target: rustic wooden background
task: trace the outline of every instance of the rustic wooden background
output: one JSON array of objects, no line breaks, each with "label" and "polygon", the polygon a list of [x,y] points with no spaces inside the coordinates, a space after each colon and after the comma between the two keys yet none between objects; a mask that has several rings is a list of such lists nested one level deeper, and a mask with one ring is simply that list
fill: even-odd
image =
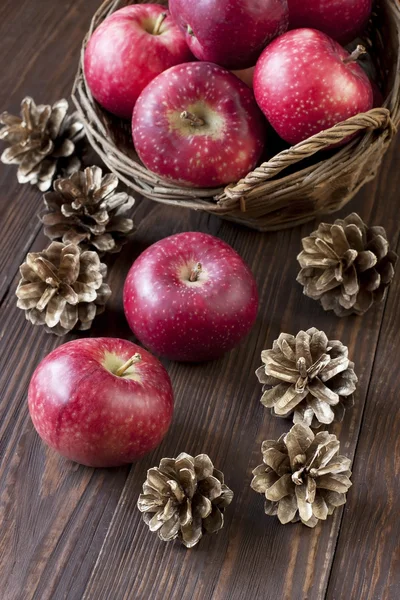
[{"label": "rustic wooden background", "polygon": [[[173,426],[159,450],[128,469],[94,470],[65,461],[43,445],[34,430],[28,414],[26,395],[30,377],[38,362],[61,341],[30,325],[14,304],[19,266],[29,250],[39,250],[47,246],[37,215],[42,205],[41,195],[31,187],[17,185],[15,168],[2,166],[0,172],[0,534],[0,595],[3,600],[102,600],[142,599],[213,600],[395,600],[400,598],[400,435],[400,367],[400,273],[385,303],[362,318],[338,319],[304,296],[295,281],[300,238],[312,230],[314,223],[282,233],[258,234],[209,216],[138,201],[134,212],[139,231],[121,255],[112,260],[109,281],[114,292],[107,312],[97,320],[89,335],[132,338],[123,316],[121,296],[123,281],[132,261],[146,246],[169,234],[196,229],[216,235],[230,243],[249,263],[259,283],[261,307],[257,325],[242,346],[219,361],[199,366],[166,363],[176,392],[176,411]],[[293,333],[313,325],[348,344],[360,379],[356,406],[333,431],[342,438],[342,452],[354,458],[354,481],[345,509],[312,531],[300,525],[283,525],[263,515],[263,501],[250,488],[251,470],[260,462],[261,440],[278,436],[290,427],[287,422],[272,417],[259,403],[260,388],[254,375],[262,349],[269,347],[280,331]],[[70,93],[82,37],[100,0],[0,0],[0,108],[17,113],[21,99],[30,94],[39,102],[51,102]],[[135,505],[146,470],[164,456],[176,456],[180,451],[209,453],[235,492],[235,501],[226,514],[226,526],[220,534],[205,539],[191,552],[173,543],[163,544],[145,528]],[[387,155],[378,179],[366,187],[342,214],[357,210],[368,222],[385,226],[393,246],[399,249],[400,138]]]}]

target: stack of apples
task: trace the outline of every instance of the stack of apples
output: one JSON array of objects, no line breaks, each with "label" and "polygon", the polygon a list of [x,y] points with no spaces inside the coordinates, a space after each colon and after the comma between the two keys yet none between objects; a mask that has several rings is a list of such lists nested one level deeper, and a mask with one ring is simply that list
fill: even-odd
[{"label": "stack of apples", "polygon": [[356,114],[370,110],[374,104],[373,85],[357,60],[366,50],[360,45],[350,54],[342,45],[350,42],[364,30],[371,13],[373,0],[170,0],[168,7],[157,4],[132,4],[113,13],[95,31],[86,48],[84,67],[86,80],[93,96],[103,108],[120,117],[132,120],[133,139],[137,153],[147,168],[161,177],[182,186],[215,188],[237,181],[257,166],[268,142],[267,121],[287,143],[295,144]]}]

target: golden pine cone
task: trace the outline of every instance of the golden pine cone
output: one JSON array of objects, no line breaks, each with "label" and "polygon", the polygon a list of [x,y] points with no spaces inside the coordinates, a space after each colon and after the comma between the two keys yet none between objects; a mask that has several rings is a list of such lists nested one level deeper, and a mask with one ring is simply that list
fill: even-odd
[{"label": "golden pine cone", "polygon": [[21,116],[18,117],[5,112],[0,116],[0,124],[5,125],[0,131],[0,138],[11,145],[2,153],[1,160],[4,164],[18,164],[17,176],[19,183],[30,183],[37,186],[41,191],[49,190],[56,175],[68,176],[80,169],[81,163],[80,159],[76,156],[77,144],[84,136],[83,124],[79,120],[76,112],[68,116],[68,101],[63,99],[52,105],[36,105],[32,98],[26,97],[21,104]]},{"label": "golden pine cone", "polygon": [[191,548],[197,544],[205,533],[217,533],[224,525],[224,510],[231,502],[233,498],[233,493],[225,483],[223,473],[215,469],[209,457],[205,453],[194,457],[182,452],[176,459],[170,458],[162,459],[159,466],[149,470],[146,481],[143,485],[143,493],[139,496],[138,507],[151,531],[157,531],[161,540],[170,541],[178,538],[187,548]]},{"label": "golden pine cone", "polygon": [[264,406],[271,409],[275,416],[287,418],[292,415],[294,423],[303,423],[314,428],[337,421],[342,421],[345,409],[354,405],[353,395],[358,379],[354,371],[354,363],[349,360],[347,347],[337,340],[329,340],[324,332],[312,328],[306,331],[301,331],[295,336],[283,333],[274,341],[272,349],[263,351],[261,357],[264,364],[256,372],[259,381],[264,384],[261,401]]},{"label": "golden pine cone", "polygon": [[119,252],[128,235],[135,229],[132,219],[126,217],[126,213],[133,207],[135,200],[125,192],[117,192],[119,181],[116,175],[110,173],[103,176],[101,168],[94,166],[75,173],[68,178],[58,179],[54,182],[54,191],[45,194],[44,199],[47,210],[41,217],[44,228],[45,235],[52,240],[61,240],[65,243],[73,243],[85,249],[96,250],[99,254]]},{"label": "golden pine cone", "polygon": [[382,227],[368,227],[355,212],[343,220],[339,219],[332,224],[323,223],[319,225],[318,229],[302,240],[303,250],[298,256],[301,270],[296,280],[304,286],[304,295],[320,301],[325,310],[332,310],[340,317],[352,314],[362,315],[375,303],[381,302],[384,298],[387,290],[393,279],[397,260],[397,254],[390,250],[386,232]]},{"label": "golden pine cone", "polygon": [[46,330],[59,336],[64,335],[73,329],[86,330],[90,328],[96,315],[104,311],[105,305],[111,293],[109,286],[104,282],[107,272],[107,267],[102,263],[95,252],[83,251],[76,245],[53,242],[45,251],[34,253],[29,253],[20,268],[21,278],[16,293],[18,299],[17,306],[25,311],[26,317],[33,325],[44,325]]},{"label": "golden pine cone", "polygon": [[300,521],[309,527],[315,527],[320,520],[324,520],[334,512],[335,508],[345,504],[347,492],[351,485],[350,459],[339,455],[340,443],[336,436],[325,431],[314,434],[310,428],[302,424],[295,424],[289,432],[276,441],[264,441],[262,445],[263,464],[257,467],[253,472],[254,477],[251,483],[252,489],[265,496],[265,513],[272,516],[276,515],[282,524]]}]

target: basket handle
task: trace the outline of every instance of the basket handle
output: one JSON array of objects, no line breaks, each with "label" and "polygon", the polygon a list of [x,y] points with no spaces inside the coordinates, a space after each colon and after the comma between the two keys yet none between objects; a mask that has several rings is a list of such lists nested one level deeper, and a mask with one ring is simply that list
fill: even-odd
[{"label": "basket handle", "polygon": [[366,113],[362,113],[319,133],[280,153],[261,165],[237,183],[226,187],[223,194],[219,198],[220,202],[227,198],[234,200],[239,200],[255,187],[271,179],[290,166],[310,157],[320,151],[340,142],[353,135],[363,130],[389,129],[391,138],[395,133],[396,129],[388,109],[382,108],[375,108]]}]

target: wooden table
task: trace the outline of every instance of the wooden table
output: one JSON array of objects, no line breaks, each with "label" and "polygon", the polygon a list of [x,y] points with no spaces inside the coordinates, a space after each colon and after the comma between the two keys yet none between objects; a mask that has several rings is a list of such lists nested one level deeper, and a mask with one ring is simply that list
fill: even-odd
[{"label": "wooden table", "polygon": [[[109,265],[113,295],[106,313],[97,319],[89,335],[132,338],[123,315],[121,295],[124,278],[134,258],[148,245],[175,232],[198,230],[217,235],[232,245],[250,265],[260,286],[261,306],[257,324],[243,345],[219,361],[194,367],[166,362],[177,395],[174,425],[159,449],[131,467],[109,470],[83,468],[59,457],[43,445],[34,430],[28,414],[26,395],[30,377],[38,362],[62,341],[27,323],[23,313],[16,308],[15,291],[18,280],[18,267],[29,250],[42,250],[47,244],[36,214],[42,209],[41,194],[31,187],[18,185],[14,167],[0,166],[0,324],[1,338],[0,377],[0,597],[4,600],[86,599],[91,600],[256,600],[395,600],[400,598],[400,442],[400,368],[400,272],[385,303],[361,318],[338,319],[302,295],[302,289],[295,281],[298,268],[296,260],[301,238],[313,229],[314,223],[281,233],[259,234],[206,215],[138,201],[135,210],[138,234]],[[263,500],[250,489],[251,471],[260,461],[260,442],[277,437],[289,429],[290,423],[273,417],[260,405],[260,387],[254,375],[262,349],[269,347],[281,331],[293,333],[313,325],[348,344],[360,381],[355,407],[332,429],[341,439],[343,452],[354,459],[353,484],[346,507],[313,531],[298,524],[283,526],[263,514]],[[20,100],[28,94],[46,104],[69,94],[82,38],[99,0],[2,0],[0,7],[0,37],[2,64],[0,72],[0,107],[18,113]],[[235,501],[226,514],[226,526],[219,535],[206,538],[191,552],[174,543],[165,544],[147,530],[135,505],[147,469],[164,456],[176,456],[180,451],[209,453],[235,492]],[[394,248],[399,248],[400,139],[392,147],[375,182],[368,185],[342,214],[357,210],[367,222],[385,226]]]}]

